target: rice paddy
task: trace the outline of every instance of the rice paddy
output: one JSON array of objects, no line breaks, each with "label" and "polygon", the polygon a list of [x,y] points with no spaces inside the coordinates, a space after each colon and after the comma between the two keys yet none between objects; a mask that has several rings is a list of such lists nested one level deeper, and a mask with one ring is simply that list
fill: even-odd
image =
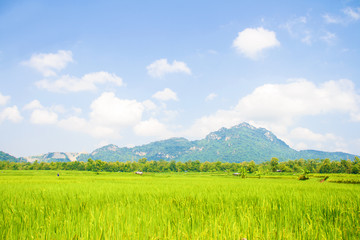
[{"label": "rice paddy", "polygon": [[131,173],[104,173],[65,171],[9,171],[0,171],[0,239],[243,239],[360,239],[360,184],[343,184],[328,182],[320,183],[318,178],[311,177],[306,181],[299,181],[295,175],[276,178],[245,178],[235,177],[229,174],[177,173],[162,173],[138,175]]}]

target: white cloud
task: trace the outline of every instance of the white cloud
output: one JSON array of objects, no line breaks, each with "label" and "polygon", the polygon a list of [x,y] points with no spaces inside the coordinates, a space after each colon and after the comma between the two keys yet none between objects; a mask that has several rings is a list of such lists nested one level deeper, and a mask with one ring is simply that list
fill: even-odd
[{"label": "white cloud", "polygon": [[91,107],[92,111],[90,114],[91,120],[98,125],[107,126],[116,126],[120,127],[127,126],[132,126],[141,121],[142,115],[145,108],[142,103],[135,100],[129,100],[117,98],[114,93],[110,92],[105,92],[98,98],[92,102]]},{"label": "white cloud", "polygon": [[57,113],[61,113],[62,114],[67,112],[68,110],[62,105],[53,105],[51,108],[52,111]]},{"label": "white cloud", "polygon": [[[30,122],[34,124],[42,124],[55,125],[66,130],[84,133],[96,138],[111,138],[115,139],[120,137],[118,133],[116,128],[109,127],[100,125],[92,122],[88,120],[76,116],[72,116],[59,120],[58,118],[58,114],[49,108],[42,107],[41,109],[35,109],[32,113],[30,118]],[[78,109],[74,111],[76,115],[79,110]]]},{"label": "white cloud", "polygon": [[163,101],[173,100],[177,101],[178,100],[177,95],[175,92],[168,88],[165,88],[164,90],[156,92],[152,97],[158,100]]},{"label": "white cloud", "polygon": [[158,121],[157,119],[151,118],[148,120],[143,121],[139,122],[135,127],[134,125],[134,131],[137,135],[141,136],[152,137],[160,137],[164,139],[169,137],[172,134],[168,130],[166,126]]},{"label": "white cloud", "polygon": [[280,26],[281,28],[286,29],[290,36],[296,39],[298,39],[302,42],[308,45],[311,45],[314,40],[313,34],[311,30],[307,27],[308,20],[306,16],[302,16],[300,17],[294,18],[288,21]]},{"label": "white cloud", "polygon": [[336,81],[328,81],[318,86],[311,82],[304,79],[297,79],[285,84],[266,84],[257,88],[250,94],[240,99],[237,105],[227,110],[219,110],[213,114],[197,119],[191,128],[185,134],[191,137],[203,137],[210,132],[218,129],[222,127],[230,127],[244,121],[250,122],[255,125],[265,127],[272,131],[283,138],[292,138],[288,134],[288,129],[295,124],[298,119],[305,116],[311,116],[322,115],[330,113],[348,114],[353,121],[360,121],[360,96],[356,93],[353,82],[345,79]]},{"label": "white cloud", "polygon": [[5,105],[6,105],[9,100],[10,100],[10,96],[5,96],[0,93],[0,106]]},{"label": "white cloud", "polygon": [[[34,124],[52,124],[69,131],[84,133],[96,138],[105,139],[117,139],[121,137],[121,133],[123,130],[130,129],[138,125],[142,120],[143,114],[145,110],[150,111],[157,110],[158,107],[150,100],[139,102],[135,100],[121,99],[115,96],[114,92],[104,92],[90,104],[91,111],[88,118],[76,116],[80,114],[82,110],[78,108],[73,108],[69,110],[65,109],[62,105],[54,105],[50,107],[45,107],[37,100],[32,101],[24,107],[24,109],[33,110],[29,121]],[[142,126],[146,125],[146,120],[144,123],[139,125],[136,129],[140,131]],[[161,131],[160,124],[153,124],[155,128]],[[64,118],[58,117],[64,115],[65,112],[70,116]],[[148,124],[155,122],[152,119]]]},{"label": "white cloud", "polygon": [[205,99],[205,101],[210,101],[214,99],[218,96],[216,93],[210,93]]},{"label": "white cloud", "polygon": [[267,30],[261,27],[257,28],[247,28],[241,32],[238,33],[238,37],[233,41],[233,45],[238,51],[240,53],[251,59],[255,60],[259,57],[263,50],[275,47],[280,46],[280,42],[276,39],[276,32]]},{"label": "white cloud", "polygon": [[78,115],[82,113],[82,109],[77,107],[72,107],[72,112],[76,115]]},{"label": "white cloud", "polygon": [[157,109],[157,105],[153,102],[150,100],[146,100],[142,102],[142,103],[146,110],[150,111],[155,110]]},{"label": "white cloud", "polygon": [[43,53],[37,54],[33,54],[30,59],[30,60],[23,62],[23,64],[31,67],[43,74],[45,77],[52,76],[56,76],[58,71],[59,71],[65,68],[68,63],[73,61],[72,56],[72,52],[70,51],[60,50],[56,53],[49,53],[47,54]]},{"label": "white cloud", "polygon": [[281,27],[286,29],[291,36],[297,36],[300,29],[302,31],[302,26],[307,23],[307,18],[303,16],[300,17],[292,19],[285,23],[286,24],[281,25]]},{"label": "white cloud", "polygon": [[322,40],[329,44],[331,44],[336,40],[336,36],[335,34],[330,32],[326,32],[325,35],[322,36],[321,39]]},{"label": "white cloud", "polygon": [[223,127],[231,127],[241,122],[246,121],[246,118],[234,109],[228,110],[219,110],[213,114],[206,116],[204,116],[196,120],[189,130],[185,131],[184,135],[191,138],[202,138],[206,136],[209,132],[215,131]]},{"label": "white cloud", "polygon": [[[6,107],[6,108],[0,111],[0,123],[1,123],[6,120],[17,123],[18,122],[22,121],[23,117],[21,116],[20,112],[17,107],[15,105],[11,107]],[[5,96],[0,93],[0,106],[3,106],[7,104],[11,97],[9,96]]]},{"label": "white cloud", "polygon": [[359,96],[355,93],[354,84],[349,80],[329,81],[317,86],[313,83],[304,79],[297,79],[285,84],[267,84],[257,88],[253,93],[241,99],[235,109],[254,119],[263,119],[274,120],[284,122],[292,122],[294,118],[306,115],[314,115],[337,111],[344,112],[353,112],[358,111],[359,104],[358,100]]},{"label": "white cloud", "polygon": [[293,139],[305,140],[315,142],[324,142],[330,140],[334,141],[337,137],[333,134],[330,133],[324,134],[315,133],[313,132],[309,129],[301,127],[298,127],[291,130],[290,135],[291,135]]},{"label": "white cloud", "polygon": [[87,74],[80,78],[75,77],[66,75],[61,76],[60,78],[54,81],[48,80],[46,79],[36,82],[36,86],[40,88],[45,89],[52,92],[72,92],[89,91],[93,91],[97,89],[96,84],[100,84],[111,83],[115,84],[117,86],[122,86],[123,84],[122,79],[114,74],[107,73],[102,71],[103,72],[98,72]]},{"label": "white cloud", "polygon": [[4,121],[4,120],[8,120],[15,123],[19,122],[23,120],[23,118],[20,113],[17,107],[18,106],[11,106],[13,107],[8,107],[1,111],[0,114],[0,123]]},{"label": "white cloud", "polygon": [[58,115],[54,112],[44,109],[35,109],[32,113],[30,118],[30,122],[34,124],[56,124],[58,120]]},{"label": "white cloud", "polygon": [[360,8],[353,8],[349,7],[345,9],[344,8],[343,12],[352,19],[355,20],[359,20],[360,18]]},{"label": "white cloud", "polygon": [[322,16],[326,23],[332,24],[336,24],[344,22],[343,21],[343,20],[339,18],[331,16],[329,14],[325,14]]},{"label": "white cloud", "polygon": [[40,102],[41,101],[39,101],[35,99],[36,100],[34,100],[27,104],[22,108],[25,110],[41,109],[43,109],[44,108]]},{"label": "white cloud", "polygon": [[[30,118],[30,122],[36,124],[56,124],[58,121],[58,114],[64,114],[66,113],[70,115],[78,115],[82,112],[82,108],[72,107],[71,109],[67,109],[62,105],[53,105],[49,107],[44,107],[40,102],[40,101],[35,99],[27,104],[23,107],[23,110],[32,110],[32,113]],[[39,111],[34,111],[36,110],[41,110]]]},{"label": "white cloud", "polygon": [[324,14],[323,17],[324,21],[329,24],[348,24],[354,21],[356,21],[360,19],[360,8],[354,8],[348,7],[342,10],[342,11],[345,16],[340,17],[338,16],[335,17],[328,14]]},{"label": "white cloud", "polygon": [[79,132],[87,134],[96,138],[109,138],[116,139],[120,137],[119,133],[113,128],[94,124],[90,122],[85,119],[74,116],[68,118],[60,120],[57,125],[62,128],[70,131]]},{"label": "white cloud", "polygon": [[301,40],[302,42],[308,45],[311,45],[313,40],[312,37],[311,33],[308,31],[304,31],[304,35]]},{"label": "white cloud", "polygon": [[179,61],[174,60],[172,64],[168,63],[167,59],[159,59],[154,62],[146,67],[149,75],[154,78],[160,78],[167,74],[172,73],[184,73],[190,75],[191,75],[191,71],[186,64],[186,63]]},{"label": "white cloud", "polygon": [[348,152],[347,146],[344,139],[331,133],[327,133],[323,134],[313,132],[309,129],[301,127],[293,128],[289,133],[289,137],[294,144],[294,148],[298,150],[313,149],[321,150],[326,151],[339,151]]}]

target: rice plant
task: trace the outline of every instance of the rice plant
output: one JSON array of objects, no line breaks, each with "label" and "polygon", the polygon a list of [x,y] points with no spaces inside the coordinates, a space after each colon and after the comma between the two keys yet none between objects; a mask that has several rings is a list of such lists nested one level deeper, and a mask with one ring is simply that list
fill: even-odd
[{"label": "rice plant", "polygon": [[0,239],[243,239],[360,239],[360,184],[340,184],[328,182],[321,183],[315,178],[305,181],[299,181],[295,178],[239,178],[228,174],[174,173],[136,175],[129,173],[101,173],[65,171],[61,172],[47,171],[1,171],[0,176]]}]

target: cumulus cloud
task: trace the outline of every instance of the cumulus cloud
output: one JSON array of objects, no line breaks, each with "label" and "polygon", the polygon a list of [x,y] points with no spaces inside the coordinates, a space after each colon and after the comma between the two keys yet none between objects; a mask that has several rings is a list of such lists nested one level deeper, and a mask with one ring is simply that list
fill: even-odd
[{"label": "cumulus cloud", "polygon": [[250,94],[241,98],[235,107],[219,110],[213,114],[202,117],[196,120],[191,128],[184,134],[190,137],[196,138],[203,137],[210,132],[218,129],[222,127],[230,127],[244,121],[250,122],[255,125],[267,128],[272,131],[283,139],[291,141],[292,137],[289,133],[289,129],[294,126],[299,119],[306,116],[311,116],[322,115],[331,113],[348,114],[353,121],[360,121],[360,95],[357,94],[353,82],[345,79],[334,81],[328,81],[318,85],[304,79],[296,79],[284,84],[266,84],[257,88]]},{"label": "cumulus cloud", "polygon": [[38,125],[49,124],[56,124],[58,120],[58,116],[55,112],[45,109],[35,109],[32,113],[30,118],[30,122],[34,124],[40,124]]},{"label": "cumulus cloud", "polygon": [[205,101],[210,101],[216,98],[217,96],[217,94],[215,93],[210,93],[205,99]]},{"label": "cumulus cloud", "polygon": [[142,103],[146,110],[150,111],[155,110],[157,109],[157,105],[153,102],[150,100],[146,100],[142,102]]},{"label": "cumulus cloud", "polygon": [[39,100],[35,99],[24,106],[23,109],[24,110],[32,111],[30,117],[30,122],[34,124],[43,125],[54,124],[52,125],[59,123],[59,115],[67,114],[70,115],[77,115],[81,114],[82,110],[81,108],[73,107],[71,109],[67,109],[62,105],[53,105],[49,107],[46,107],[41,104]]},{"label": "cumulus cloud", "polygon": [[122,86],[123,82],[121,78],[113,74],[102,71],[100,72],[90,73],[85,75],[81,78],[73,77],[75,76],[63,75],[58,79],[54,81],[48,80],[46,79],[36,82],[36,86],[40,88],[45,89],[52,92],[72,92],[89,91],[93,91],[97,89],[97,84],[101,84],[110,83],[114,84],[117,86]]},{"label": "cumulus cloud", "polygon": [[[14,106],[10,107],[6,107],[5,109],[0,110],[0,123],[1,123],[6,120],[17,123],[18,122],[22,121],[23,118],[20,113],[20,112],[15,104]],[[10,96],[5,96],[0,93],[0,106],[6,105],[10,99]]]},{"label": "cumulus cloud", "polygon": [[22,108],[25,110],[41,109],[45,108],[44,107],[40,102],[41,101],[34,99],[36,100],[34,100],[27,104]]},{"label": "cumulus cloud", "polygon": [[327,133],[323,134],[314,132],[309,129],[301,127],[297,127],[293,129],[289,132],[290,141],[295,143],[293,147],[298,150],[314,149],[326,151],[339,151],[348,152],[348,150],[343,138],[342,138],[331,133]]},{"label": "cumulus cloud", "polygon": [[183,62],[174,60],[172,64],[168,63],[167,59],[159,59],[147,66],[146,68],[149,75],[154,78],[160,78],[167,74],[172,73],[182,73],[186,74],[191,75],[191,71],[189,67]]},{"label": "cumulus cloud", "polygon": [[94,124],[87,120],[83,118],[82,118],[74,116],[67,118],[63,119],[58,122],[58,126],[64,129],[71,131],[84,133],[96,138],[111,138],[115,139],[120,137],[119,133],[113,128]]},{"label": "cumulus cloud", "polygon": [[317,142],[324,142],[330,140],[336,140],[337,137],[333,134],[330,133],[324,134],[315,133],[309,129],[301,127],[298,127],[291,130],[290,135],[293,137],[291,138],[297,139],[310,141]]},{"label": "cumulus cloud", "polygon": [[168,138],[171,134],[170,132],[164,124],[160,123],[157,119],[151,118],[148,120],[143,121],[139,122],[135,127],[134,125],[134,131],[137,135],[142,136],[151,137],[155,137]]},{"label": "cumulus cloud", "polygon": [[173,100],[177,101],[178,99],[177,94],[175,92],[168,88],[165,88],[164,90],[156,92],[152,97],[158,100],[163,101]]},{"label": "cumulus cloud", "polygon": [[10,96],[5,96],[0,93],[0,106],[5,105],[6,105],[9,100],[10,100]]},{"label": "cumulus cloud", "polygon": [[[80,114],[82,110],[78,108],[66,109],[61,105],[54,105],[50,107],[44,107],[38,100],[34,100],[23,107],[27,110],[32,110],[30,122],[34,124],[50,124],[55,125],[63,129],[71,131],[84,133],[96,138],[117,139],[121,137],[121,132],[127,129],[131,129],[136,126],[141,122],[145,111],[152,111],[158,107],[150,100],[139,102],[135,100],[123,99],[117,98],[113,92],[104,92],[97,98],[93,100],[90,106],[91,110],[88,117],[75,116]],[[139,129],[147,122],[145,121],[141,126],[141,124],[136,128]],[[159,126],[154,124],[155,129],[160,129]],[[155,123],[152,119],[149,123]],[[68,116],[64,117],[65,112]]]},{"label": "cumulus cloud", "polygon": [[241,32],[239,32],[237,38],[233,42],[233,47],[235,47],[238,52],[251,59],[256,60],[261,54],[265,49],[272,48],[280,46],[280,42],[276,39],[276,32],[267,30],[261,27],[257,28],[247,28]]},{"label": "cumulus cloud", "polygon": [[6,120],[8,120],[15,123],[19,122],[23,120],[23,118],[20,113],[17,107],[18,106],[11,106],[13,107],[8,107],[4,109],[0,112],[0,123]]},{"label": "cumulus cloud", "polygon": [[56,53],[47,53],[33,54],[30,59],[30,60],[23,62],[23,64],[35,69],[36,70],[46,77],[51,76],[56,76],[58,71],[59,71],[65,68],[69,62],[73,62],[72,53],[71,51],[60,50]]},{"label": "cumulus cloud", "polygon": [[273,121],[292,123],[295,118],[307,115],[314,115],[332,112],[358,112],[359,97],[355,91],[354,85],[351,81],[346,79],[335,81],[329,81],[317,86],[313,83],[304,79],[297,79],[285,84],[267,84],[255,89],[253,93],[241,99],[235,109],[245,115],[254,119],[267,119]]},{"label": "cumulus cloud", "polygon": [[92,111],[90,114],[91,119],[94,123],[105,126],[117,126],[121,127],[134,125],[141,120],[144,109],[144,107],[142,103],[135,100],[130,100],[117,98],[113,92],[105,92],[98,98],[92,102],[91,107]]}]

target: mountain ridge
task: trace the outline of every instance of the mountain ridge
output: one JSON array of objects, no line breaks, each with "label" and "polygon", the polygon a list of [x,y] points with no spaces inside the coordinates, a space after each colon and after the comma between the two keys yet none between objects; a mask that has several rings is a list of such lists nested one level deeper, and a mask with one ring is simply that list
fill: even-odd
[{"label": "mountain ridge", "polygon": [[136,160],[140,158],[146,158],[149,160],[175,160],[179,161],[196,160],[214,162],[212,161],[235,162],[240,162],[253,160],[258,163],[269,160],[273,157],[277,157],[281,161],[285,161],[291,159],[298,159],[302,158],[306,159],[329,158],[334,160],[338,160],[348,158],[352,158],[356,155],[339,152],[334,153],[314,150],[304,150],[298,151],[289,147],[285,142],[278,138],[270,131],[264,128],[257,128],[249,124],[244,122],[229,128],[222,128],[216,131],[210,133],[203,139],[191,141],[185,138],[179,137],[149,143],[131,148],[123,147],[121,148],[113,144],[108,145],[98,149],[87,155],[83,155],[77,160],[85,161],[89,158],[96,159],[100,159],[104,161],[127,161]]},{"label": "mountain ridge", "polygon": [[203,139],[191,141],[182,137],[177,137],[153,142],[133,147],[119,147],[113,143],[96,149],[90,153],[74,153],[56,152],[22,158],[20,160],[32,162],[36,160],[40,162],[57,162],[86,161],[90,158],[94,159],[98,159],[109,162],[119,161],[123,162],[130,161],[134,161],[143,158],[150,160],[170,160],[183,161],[194,160],[214,162],[214,161],[231,162],[255,161],[257,163],[271,160],[272,157],[276,157],[281,161],[286,161],[290,159],[323,159],[328,158],[334,160],[346,159],[355,157],[355,155],[341,152],[329,152],[314,150],[302,150],[298,151],[292,148],[270,131],[264,128],[257,128],[245,122],[244,122],[229,128],[223,127],[216,131],[210,133]]}]

